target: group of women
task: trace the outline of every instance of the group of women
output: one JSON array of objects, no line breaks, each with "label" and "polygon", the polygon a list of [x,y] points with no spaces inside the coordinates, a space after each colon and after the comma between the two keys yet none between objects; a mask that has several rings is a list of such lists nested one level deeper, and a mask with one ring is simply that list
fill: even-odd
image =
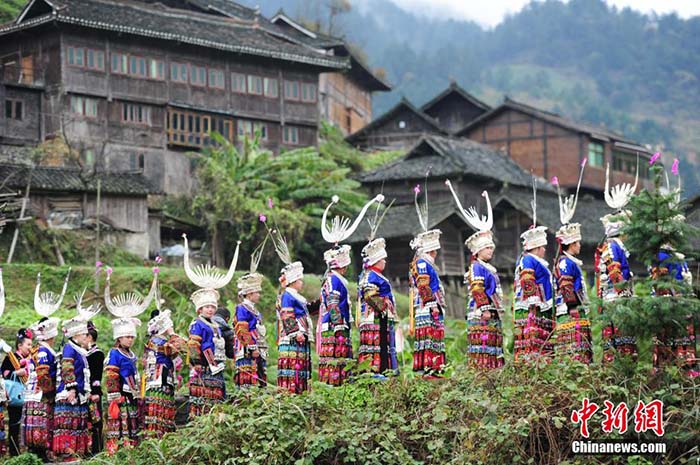
[{"label": "group of women", "polygon": [[[269,347],[266,328],[257,305],[261,297],[263,276],[256,271],[266,241],[270,238],[283,264],[277,301],[277,387],[297,395],[311,388],[313,342],[318,356],[318,380],[333,386],[341,385],[355,372],[370,372],[379,379],[398,372],[397,350],[403,344],[391,283],[384,274],[388,255],[384,238],[375,237],[383,216],[380,207],[382,194],[367,203],[354,221],[337,216],[328,223],[327,214],[340,199],[334,197],[322,217],[322,236],[332,247],[323,254],[327,266],[319,298],[319,313],[315,331],[307,301],[301,294],[304,282],[303,264],[293,260],[282,234],[274,229],[252,255],[250,270],[237,281],[239,302],[229,322],[229,312],[219,306],[219,290],[229,284],[236,268],[239,247],[226,274],[208,266],[190,267],[186,236],[184,262],[186,275],[199,288],[190,296],[197,313],[186,338],[174,333],[171,310],[162,310],[158,287],[158,268],[154,268],[153,284],[145,298],[129,292],[112,298],[110,291],[111,269],[106,268],[105,305],[112,315],[113,345],[106,357],[97,346],[98,333],[90,319],[101,310],[99,304],[83,307],[81,294],[76,304],[78,315],[62,323],[63,347],[56,352],[60,321],[51,315],[61,306],[68,280],[67,275],[61,294],[40,291],[40,275],[36,287],[35,309],[42,318],[32,327],[18,331],[14,350],[8,347],[0,372],[6,383],[0,383],[0,406],[6,406],[8,414],[0,407],[0,453],[18,454],[22,446],[48,460],[68,461],[106,449],[109,453],[138,444],[142,438],[159,438],[175,429],[177,410],[175,400],[181,366],[189,366],[189,418],[207,414],[215,404],[226,401],[224,373],[228,358],[234,360],[234,384],[242,389],[266,386]],[[577,193],[564,199],[559,192],[561,228],[556,232],[558,251],[553,271],[546,260],[547,228],[537,225],[536,188],[533,200],[533,225],[521,235],[524,250],[516,265],[514,289],[514,362],[524,364],[563,355],[587,364],[592,361],[591,327],[586,285],[582,272],[580,223],[572,223],[578,197]],[[468,288],[467,331],[469,364],[480,369],[496,369],[504,364],[502,316],[504,307],[498,272],[491,263],[494,255],[493,218],[488,192],[483,193],[488,213],[480,217],[474,207],[465,210],[451,184],[446,182],[463,217],[477,231],[465,241],[472,255],[464,278]],[[413,370],[429,378],[441,376],[447,364],[445,345],[445,297],[436,266],[441,230],[429,229],[427,201],[420,203],[420,186],[415,186],[415,206],[422,231],[409,243],[414,252],[409,269],[410,299],[410,335],[414,337]],[[606,192],[606,202],[616,211],[601,218],[607,236],[595,254],[597,294],[605,303],[632,296],[629,254],[619,234],[629,215],[624,209],[637,187],[625,184]],[[358,282],[356,316],[346,274],[351,264],[351,248],[343,244],[355,231],[374,203],[377,211],[368,217],[369,241],[362,249],[362,270]],[[656,338],[654,365],[696,358],[688,343],[694,335],[690,332],[683,339]],[[603,328],[604,362],[611,362],[617,353],[636,357],[636,340],[610,323]],[[671,275],[686,282],[691,275],[669,245],[659,252],[660,264],[652,273]],[[141,320],[137,318],[155,301],[157,309],[150,314],[144,353],[140,359],[133,350]],[[352,327],[359,327],[358,357],[353,356]]]}]

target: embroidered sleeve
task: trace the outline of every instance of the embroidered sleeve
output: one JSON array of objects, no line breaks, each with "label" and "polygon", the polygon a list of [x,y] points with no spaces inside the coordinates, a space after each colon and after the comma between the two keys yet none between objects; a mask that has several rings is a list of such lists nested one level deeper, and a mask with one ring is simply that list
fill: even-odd
[{"label": "embroidered sleeve", "polygon": [[390,299],[383,297],[379,295],[379,289],[377,285],[371,284],[367,284],[365,288],[363,293],[363,297],[368,306],[376,313],[383,314],[390,310]]},{"label": "embroidered sleeve", "polygon": [[416,286],[418,290],[419,295],[423,303],[431,302],[435,300],[435,296],[432,291],[430,284],[430,274],[418,274],[416,281]]},{"label": "embroidered sleeve", "polygon": [[470,292],[477,309],[484,306],[490,305],[490,300],[486,292],[484,281],[484,278],[479,276],[475,277],[470,277]]},{"label": "embroidered sleeve", "polygon": [[192,365],[202,365],[203,361],[201,356],[202,352],[201,348],[202,342],[202,335],[200,330],[196,324],[192,324],[190,327],[188,345],[190,360]]},{"label": "embroidered sleeve", "polygon": [[560,292],[563,300],[569,307],[575,306],[579,304],[579,300],[575,289],[573,276],[562,274],[558,279],[558,283]]},{"label": "embroidered sleeve", "polygon": [[330,320],[332,326],[343,325],[343,317],[340,308],[340,296],[339,292],[335,290],[331,290],[326,299],[326,311],[328,312]]},{"label": "embroidered sleeve", "polygon": [[77,388],[77,382],[75,372],[74,359],[71,357],[63,357],[61,364],[61,373],[62,379],[64,383],[65,389]]},{"label": "embroidered sleeve", "polygon": [[168,340],[163,347],[163,352],[167,357],[171,357],[181,352],[186,341],[185,342],[183,338],[176,334],[171,334]]},{"label": "embroidered sleeve", "polygon": [[237,320],[234,328],[236,336],[239,342],[245,347],[250,346],[253,342],[251,333],[249,329],[249,323],[246,321],[241,321]]},{"label": "embroidered sleeve", "polygon": [[106,365],[104,371],[105,381],[105,385],[107,392],[107,397],[109,401],[117,399],[121,396],[121,383],[120,378],[119,367],[115,365]]},{"label": "embroidered sleeve", "polygon": [[535,273],[534,269],[530,268],[523,268],[520,273],[520,275],[518,278],[520,281],[520,287],[522,291],[522,295],[525,300],[529,298],[538,296],[538,288],[536,280]]},{"label": "embroidered sleeve", "polygon": [[53,393],[56,389],[55,380],[51,375],[51,368],[49,364],[53,363],[46,352],[41,351],[38,353],[35,371],[37,376],[37,387],[45,394]]},{"label": "embroidered sleeve", "polygon": [[280,319],[282,323],[282,328],[285,335],[289,336],[298,332],[301,331],[301,328],[298,321],[296,317],[294,308],[290,307],[282,307],[280,310]]}]

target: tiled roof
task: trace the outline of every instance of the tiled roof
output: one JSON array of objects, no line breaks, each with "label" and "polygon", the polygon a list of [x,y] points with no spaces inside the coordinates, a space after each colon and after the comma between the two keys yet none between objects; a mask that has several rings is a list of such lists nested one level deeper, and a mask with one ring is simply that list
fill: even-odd
[{"label": "tiled roof", "polygon": [[[464,176],[473,176],[501,181],[504,183],[526,187],[531,185],[531,175],[525,171],[503,153],[486,145],[467,139],[428,135],[422,138],[404,157],[394,162],[359,176],[359,180],[364,183],[409,179],[422,179],[429,169],[432,177],[444,177],[457,175]],[[542,188],[548,190],[553,189],[542,181]]]},{"label": "tiled roof", "polygon": [[[47,167],[39,167],[33,169],[31,179],[31,190],[36,191],[69,192],[97,192],[97,179],[101,179],[101,192],[105,194],[115,194],[129,196],[143,196],[158,193],[158,189],[154,188],[146,177],[139,173],[118,173],[112,172],[100,173],[96,176],[81,176],[80,170],[71,168]],[[16,189],[25,189],[30,171],[30,166],[24,165],[0,164],[0,177],[5,183],[5,187]]]},{"label": "tiled roof", "polygon": [[469,102],[473,105],[486,111],[490,110],[492,108],[469,93],[454,82],[451,82],[449,87],[426,103],[420,108],[424,112],[429,112],[431,108],[451,95],[454,94]]},{"label": "tiled roof", "polygon": [[[578,200],[575,216],[572,221],[581,223],[582,242],[588,244],[596,244],[604,238],[604,230],[600,218],[612,211],[602,199],[597,199],[590,196],[581,196]],[[537,201],[537,224],[546,226],[553,235],[560,228],[559,207],[557,194],[538,190]],[[514,187],[509,187],[502,190],[493,202],[494,210],[498,209],[500,204],[507,202],[517,210],[531,218],[532,214],[530,202],[532,198],[532,193],[529,189]]]},{"label": "tiled roof", "polygon": [[428,124],[436,133],[445,134],[444,130],[440,128],[439,123],[434,119],[423,112],[406,99],[402,98],[395,106],[356,132],[348,136],[346,140],[351,143],[357,140],[369,132],[382,125],[387,121],[391,120],[397,113],[403,110],[406,110],[415,114],[422,120]]},{"label": "tiled roof", "polygon": [[617,133],[604,127],[576,121],[552,112],[547,111],[510,99],[507,96],[503,103],[478,117],[462,129],[456,132],[456,136],[462,136],[470,130],[478,126],[484,122],[506,110],[512,110],[524,113],[558,126],[567,129],[580,133],[588,134],[593,138],[616,141],[631,145],[641,152],[647,152],[647,149]]},{"label": "tiled roof", "polygon": [[[66,24],[72,24],[84,27],[173,41],[227,51],[313,65],[331,69],[347,69],[349,65],[347,59],[328,55],[324,52],[281,39],[265,29],[265,24],[272,24],[263,18],[258,19],[242,13],[238,15],[210,14],[168,7],[159,3],[148,3],[130,0],[53,0],[50,4],[52,11],[47,14],[37,6],[37,15],[30,14],[34,5],[39,3],[48,4],[45,0],[32,0],[19,17],[20,21],[0,27],[0,36],[53,21]],[[213,4],[222,3],[216,11],[227,6],[223,0],[214,0]]]}]

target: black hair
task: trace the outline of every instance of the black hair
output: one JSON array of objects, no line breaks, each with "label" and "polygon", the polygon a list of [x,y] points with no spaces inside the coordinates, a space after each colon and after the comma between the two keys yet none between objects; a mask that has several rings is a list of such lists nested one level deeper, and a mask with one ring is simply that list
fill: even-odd
[{"label": "black hair", "polygon": [[98,337],[98,332],[93,322],[88,320],[87,325],[88,330],[88,334],[92,339],[93,343],[97,343]]},{"label": "black hair", "polygon": [[16,348],[20,348],[18,347],[27,339],[32,339],[33,335],[32,331],[28,328],[20,328],[17,333],[16,336]]},{"label": "black hair", "polygon": [[156,309],[151,312],[150,317],[151,319],[154,318],[160,314],[160,311],[157,309]]}]

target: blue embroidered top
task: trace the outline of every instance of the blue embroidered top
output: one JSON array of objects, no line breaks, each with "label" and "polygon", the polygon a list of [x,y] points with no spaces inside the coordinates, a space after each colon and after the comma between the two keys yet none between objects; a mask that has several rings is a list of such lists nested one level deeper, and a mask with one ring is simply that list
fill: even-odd
[{"label": "blue embroidered top", "polygon": [[552,287],[552,276],[549,270],[549,264],[544,260],[529,253],[525,253],[521,257],[517,265],[515,275],[516,279],[515,286],[515,303],[514,307],[517,309],[527,309],[532,305],[539,307],[543,311],[551,309],[553,292]]},{"label": "blue embroidered top", "polygon": [[70,339],[65,345],[62,352],[60,382],[57,391],[59,395],[65,391],[75,389],[78,394],[84,395],[90,391],[89,380],[89,371],[87,361],[87,352],[76,344]]},{"label": "blue embroidered top", "polygon": [[346,280],[335,272],[331,271],[324,282],[321,291],[321,323],[324,329],[336,330],[343,329],[349,329],[351,320],[349,297]]}]

